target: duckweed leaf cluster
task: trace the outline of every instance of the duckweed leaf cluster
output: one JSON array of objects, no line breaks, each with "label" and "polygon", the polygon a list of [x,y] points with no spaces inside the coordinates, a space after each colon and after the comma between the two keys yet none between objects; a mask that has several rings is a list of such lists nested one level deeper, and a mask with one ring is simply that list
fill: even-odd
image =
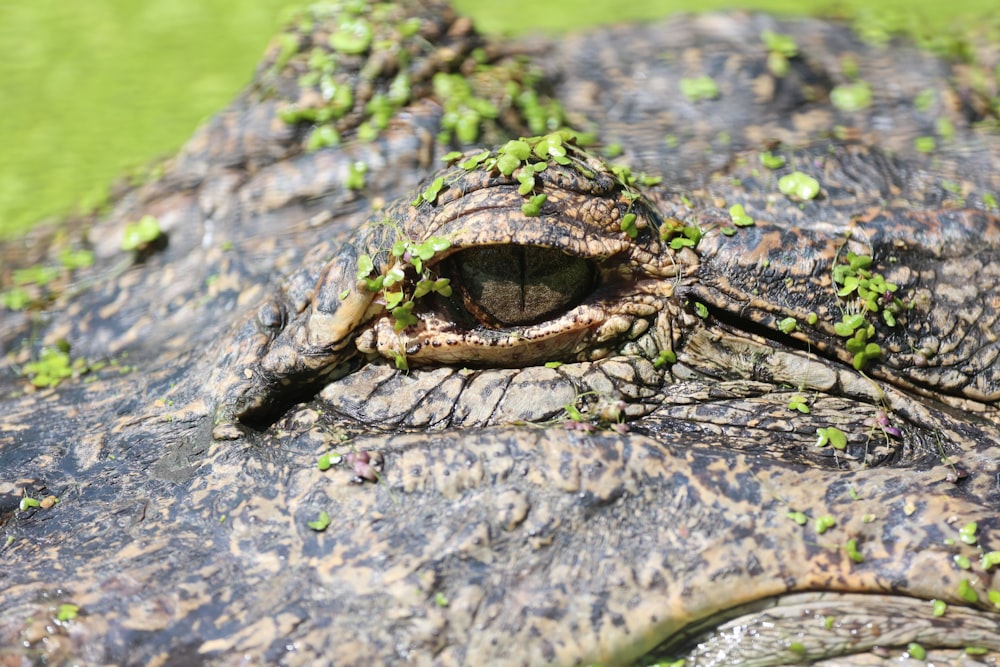
[{"label": "duckweed leaf cluster", "polygon": [[21,498],[19,505],[19,510],[23,512],[29,509],[36,508],[40,506],[40,501],[35,498],[26,495]]},{"label": "duckweed leaf cluster", "polygon": [[317,460],[317,468],[321,471],[325,471],[341,462],[343,457],[338,454],[333,452],[322,454]]},{"label": "duckweed leaf cluster", "polygon": [[857,540],[852,538],[853,539],[848,540],[845,546],[845,550],[849,558],[856,563],[862,563],[864,559],[863,555],[858,548]]},{"label": "duckweed leaf cluster", "polygon": [[761,39],[768,51],[767,66],[772,75],[778,78],[784,77],[788,72],[790,68],[789,60],[798,56],[798,46],[791,36],[780,34],[765,29],[761,34]]},{"label": "duckweed leaf cluster", "polygon": [[[550,96],[540,69],[519,57],[504,57],[493,61],[480,46],[481,39],[473,33],[457,35],[451,50],[436,49],[430,36],[445,28],[436,16],[410,17],[390,3],[347,2],[317,2],[302,11],[276,40],[271,63],[260,84],[262,95],[277,95],[287,101],[278,114],[286,123],[301,127],[304,149],[312,151],[339,145],[347,133],[363,141],[374,141],[401,109],[422,98],[433,97],[442,107],[440,142],[465,145],[493,139],[502,125],[507,135],[513,132],[545,133],[567,125],[563,107]],[[280,83],[289,77],[298,81],[299,94],[289,94]]]},{"label": "duckweed leaf cluster", "polygon": [[320,512],[320,513],[317,519],[312,521],[307,522],[308,527],[317,532],[321,532],[327,529],[331,523],[331,516],[324,510]]},{"label": "duckweed leaf cluster", "polygon": [[161,237],[162,233],[158,220],[150,215],[146,215],[138,221],[126,223],[120,246],[122,250],[127,251],[143,252]]},{"label": "duckweed leaf cluster", "polygon": [[676,363],[677,359],[676,354],[673,350],[661,350],[653,362],[654,368],[660,368],[668,364]]},{"label": "duckweed leaf cluster", "polygon": [[830,426],[825,428],[820,428],[816,430],[818,437],[816,447],[824,447],[828,445],[838,450],[845,450],[847,443],[847,435],[841,430],[835,427]]},{"label": "duckweed leaf cluster", "polygon": [[[407,239],[398,239],[388,251],[388,265],[385,273],[371,277],[376,271],[375,263],[369,254],[359,256],[357,276],[358,286],[371,292],[379,293],[384,306],[393,319],[395,332],[399,332],[419,321],[413,313],[416,300],[434,292],[446,298],[452,295],[452,290],[449,279],[436,277],[426,265],[436,254],[448,249],[451,243],[447,238],[434,236],[420,243]],[[435,193],[430,201],[437,198]]]},{"label": "duckweed leaf cluster", "polygon": [[836,520],[832,515],[826,514],[827,515],[822,515],[816,518],[814,527],[816,534],[822,534],[836,525]]},{"label": "duckweed leaf cluster", "polygon": [[747,227],[755,225],[755,220],[747,214],[743,205],[741,204],[737,204],[731,207],[729,211],[733,225],[737,227]]},{"label": "duckweed leaf cluster", "polygon": [[[552,165],[570,167],[586,178],[595,178],[595,173],[589,165],[604,160],[582,148],[588,138],[566,129],[543,135],[510,140],[495,151],[487,150],[467,156],[455,151],[444,156],[447,162],[456,163],[466,171],[480,170],[515,179],[518,184],[517,192],[527,200],[520,207],[523,214],[530,217],[541,215],[548,196],[540,191],[542,184],[539,175]],[[641,198],[640,187],[651,187],[660,183],[662,178],[641,172],[635,173],[626,165],[619,164],[609,165],[605,164],[621,187],[626,200],[631,204]],[[696,246],[702,232],[696,227],[686,225],[676,220],[666,220],[659,228],[660,240],[667,241],[673,250]],[[637,238],[640,231],[638,217],[630,208],[622,214],[619,227],[629,238]],[[433,189],[414,200],[413,204],[418,206],[421,201],[433,202],[437,192],[447,185],[440,179],[432,185]]]},{"label": "duckweed leaf cluster", "polygon": [[820,188],[818,181],[814,178],[797,170],[780,178],[778,184],[779,190],[785,195],[801,201],[807,201],[813,199],[819,194]]},{"label": "duckweed leaf cluster", "polygon": [[871,105],[872,97],[872,91],[870,85],[864,81],[858,81],[851,84],[845,84],[837,86],[830,91],[830,100],[834,107],[842,111],[849,112],[861,111]]},{"label": "duckweed leaf cluster", "polygon": [[681,92],[686,98],[692,102],[715,99],[719,96],[719,91],[717,83],[708,74],[703,76],[688,78],[682,78],[679,83]]},{"label": "duckweed leaf cluster", "polygon": [[368,169],[367,163],[361,162],[354,162],[349,166],[348,173],[345,183],[346,187],[353,190],[359,190],[365,187],[365,175]]},{"label": "duckweed leaf cluster", "polygon": [[796,330],[798,326],[797,320],[792,317],[786,317],[778,322],[778,329],[782,332],[786,334],[790,334]]},{"label": "duckweed leaf cluster", "polygon": [[13,311],[36,307],[42,307],[57,296],[59,291],[54,285],[58,280],[66,281],[74,271],[91,266],[94,261],[94,254],[88,249],[64,249],[60,254],[58,266],[50,265],[35,265],[13,271],[13,286],[0,293],[0,306]]},{"label": "duckweed leaf cluster", "polygon": [[69,354],[70,346],[64,340],[56,347],[48,347],[42,348],[36,360],[25,363],[22,369],[22,373],[34,387],[41,388],[55,387],[67,378],[80,376],[91,370],[90,364],[83,358],[72,359]]},{"label": "duckweed leaf cluster", "polygon": [[810,412],[810,408],[808,405],[806,397],[799,394],[794,394],[789,400],[787,406],[789,410],[797,411],[804,414],[808,414]]},{"label": "duckweed leaf cluster", "polygon": [[838,287],[837,295],[845,303],[845,311],[840,322],[834,324],[835,333],[846,339],[845,347],[853,356],[853,365],[858,370],[863,370],[870,362],[881,357],[881,346],[871,341],[877,333],[872,319],[880,314],[885,324],[893,328],[906,307],[895,295],[899,286],[886,280],[881,274],[872,270],[873,260],[871,256],[848,252],[844,262],[836,265],[833,270],[833,281]]},{"label": "duckweed leaf cluster", "polygon": [[[561,424],[567,430],[581,432],[587,434],[592,434],[599,431],[613,431],[619,433],[625,433],[629,431],[629,427],[625,422],[625,411],[626,405],[624,401],[603,395],[598,392],[587,392],[576,396],[574,402],[563,406],[565,414],[562,418],[554,421]],[[596,397],[596,401],[588,405],[585,412],[577,407],[575,403],[588,396]]]},{"label": "duckweed leaf cluster", "polygon": [[56,620],[62,623],[64,623],[74,619],[78,616],[80,609],[78,605],[70,603],[59,604],[56,610]]}]

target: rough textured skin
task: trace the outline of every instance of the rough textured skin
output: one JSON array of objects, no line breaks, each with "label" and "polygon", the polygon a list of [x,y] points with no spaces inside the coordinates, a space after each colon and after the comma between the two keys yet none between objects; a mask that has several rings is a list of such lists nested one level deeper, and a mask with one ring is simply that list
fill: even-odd
[{"label": "rough textured skin", "polygon": [[[905,45],[872,48],[837,24],[727,14],[608,29],[555,42],[491,47],[445,7],[398,4],[381,42],[405,33],[413,90],[374,141],[357,141],[368,105],[396,76],[388,55],[343,57],[333,85],[353,85],[353,106],[334,120],[342,145],[304,152],[312,121],[284,122],[280,110],[311,107],[325,84],[302,84],[310,51],[327,40],[336,19],[319,17],[273,47],[247,92],[201,130],[154,182],[124,191],[85,236],[98,261],[73,273],[43,309],[3,313],[0,334],[8,362],[0,377],[0,656],[4,664],[624,665],[661,656],[686,658],[686,664],[869,664],[898,659],[917,641],[934,664],[998,663],[1000,567],[981,556],[1000,550],[1000,325],[1000,220],[988,194],[1000,192],[1000,149],[981,101],[995,81],[967,85],[968,71]],[[448,107],[431,81],[434,71],[462,72],[488,97],[491,77],[524,77],[519,50],[545,71],[538,95],[562,100],[568,122],[594,125],[602,141],[620,143],[632,168],[666,176],[638,199],[595,157],[541,171],[536,188],[549,196],[538,217],[525,214],[515,178],[451,165],[440,172],[449,185],[432,201],[412,204],[441,166],[440,155],[531,134],[531,120],[497,94],[497,119],[486,121],[471,146],[440,134]],[[546,246],[587,260],[595,286],[556,311],[523,324],[482,324],[461,289],[463,251],[506,244]],[[419,243],[436,234],[452,243],[428,264],[455,282],[455,296],[419,300],[416,325],[397,332],[377,293],[358,285],[360,255],[374,257],[373,277],[392,268],[384,249],[400,236]],[[835,326],[852,307],[832,277],[849,252],[868,256],[907,306],[895,326],[871,319],[881,354],[859,373]],[[73,356],[119,364],[34,392],[17,372],[44,345],[68,339]],[[2,249],[0,280],[81,240],[41,234]],[[846,113],[828,101],[848,53],[874,89],[871,108]],[[794,36],[800,51],[784,78],[770,75],[759,36],[765,28]],[[156,215],[166,240],[135,257],[117,248],[126,221]],[[816,177],[822,196],[798,203],[779,193],[777,180],[794,169]],[[721,88],[718,98],[693,102],[678,92],[680,78],[709,73]],[[929,157],[914,150],[915,137],[933,134],[936,117],[948,117],[956,133]],[[843,449],[816,446],[817,430],[833,426],[847,435]],[[741,204],[756,223],[726,235],[733,204]],[[696,247],[669,247],[685,225],[703,230]],[[344,185],[358,161],[369,165],[363,189]],[[24,496],[60,498],[52,508],[18,508]],[[320,472],[316,458],[335,449],[345,463]],[[758,163],[763,148],[786,158],[774,172]],[[627,212],[638,214],[634,240],[620,228]],[[397,27],[411,14],[421,18],[416,36]],[[323,510],[333,519],[323,532],[308,526]],[[59,621],[59,604],[78,605],[77,617]],[[925,89],[935,94],[925,109],[913,101]],[[807,414],[789,407],[796,395],[809,404]],[[483,60],[505,69],[475,74]],[[580,421],[567,420],[567,404],[583,412]],[[851,141],[829,140],[836,124]],[[396,370],[400,349],[411,370]],[[949,603],[937,616],[931,599]]]}]

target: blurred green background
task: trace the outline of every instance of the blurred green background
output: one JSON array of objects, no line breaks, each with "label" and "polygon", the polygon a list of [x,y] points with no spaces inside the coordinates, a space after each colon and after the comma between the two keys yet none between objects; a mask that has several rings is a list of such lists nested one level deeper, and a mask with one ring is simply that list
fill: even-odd
[{"label": "blurred green background", "polygon": [[[175,151],[202,121],[224,105],[248,80],[270,36],[279,28],[288,8],[301,4],[287,0],[88,0],[79,3],[64,0],[0,1],[0,238],[15,235],[39,219],[56,217],[100,199],[110,181],[127,170],[139,168],[155,157]],[[815,1],[809,0],[633,0],[627,4],[617,0],[508,0],[503,3],[457,0],[459,8],[473,16],[481,29],[494,34],[565,30],[593,24],[661,16],[690,9],[749,8],[792,14],[856,16],[872,3],[868,0]],[[878,12],[916,31],[955,29],[956,22],[970,26],[996,13],[996,0],[881,0]]]}]

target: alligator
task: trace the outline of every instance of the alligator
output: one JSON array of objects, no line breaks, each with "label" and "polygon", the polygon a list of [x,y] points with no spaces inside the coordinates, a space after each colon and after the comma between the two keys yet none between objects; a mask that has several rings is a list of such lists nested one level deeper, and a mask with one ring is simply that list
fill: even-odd
[{"label": "alligator", "polygon": [[[675,17],[654,24],[608,27],[554,41],[492,42],[442,2],[310,6],[274,41],[246,90],[143,183],[120,188],[110,210],[3,245],[2,285],[18,284],[25,300],[3,313],[0,435],[0,652],[5,664],[684,665],[870,664],[888,660],[1000,663],[1000,369],[1000,216],[996,120],[966,68],[904,42],[872,46],[839,22],[737,14]],[[47,283],[23,279],[38,266],[52,267]]]}]

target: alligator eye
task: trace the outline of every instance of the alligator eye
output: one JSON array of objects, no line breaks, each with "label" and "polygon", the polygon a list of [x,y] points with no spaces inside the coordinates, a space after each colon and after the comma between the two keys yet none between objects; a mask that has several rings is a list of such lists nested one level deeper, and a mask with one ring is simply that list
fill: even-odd
[{"label": "alligator eye", "polygon": [[466,308],[480,319],[500,325],[523,325],[535,323],[576,306],[596,285],[596,269],[590,261],[554,249],[523,245],[504,245],[467,249],[454,254],[449,259],[458,278]]}]

